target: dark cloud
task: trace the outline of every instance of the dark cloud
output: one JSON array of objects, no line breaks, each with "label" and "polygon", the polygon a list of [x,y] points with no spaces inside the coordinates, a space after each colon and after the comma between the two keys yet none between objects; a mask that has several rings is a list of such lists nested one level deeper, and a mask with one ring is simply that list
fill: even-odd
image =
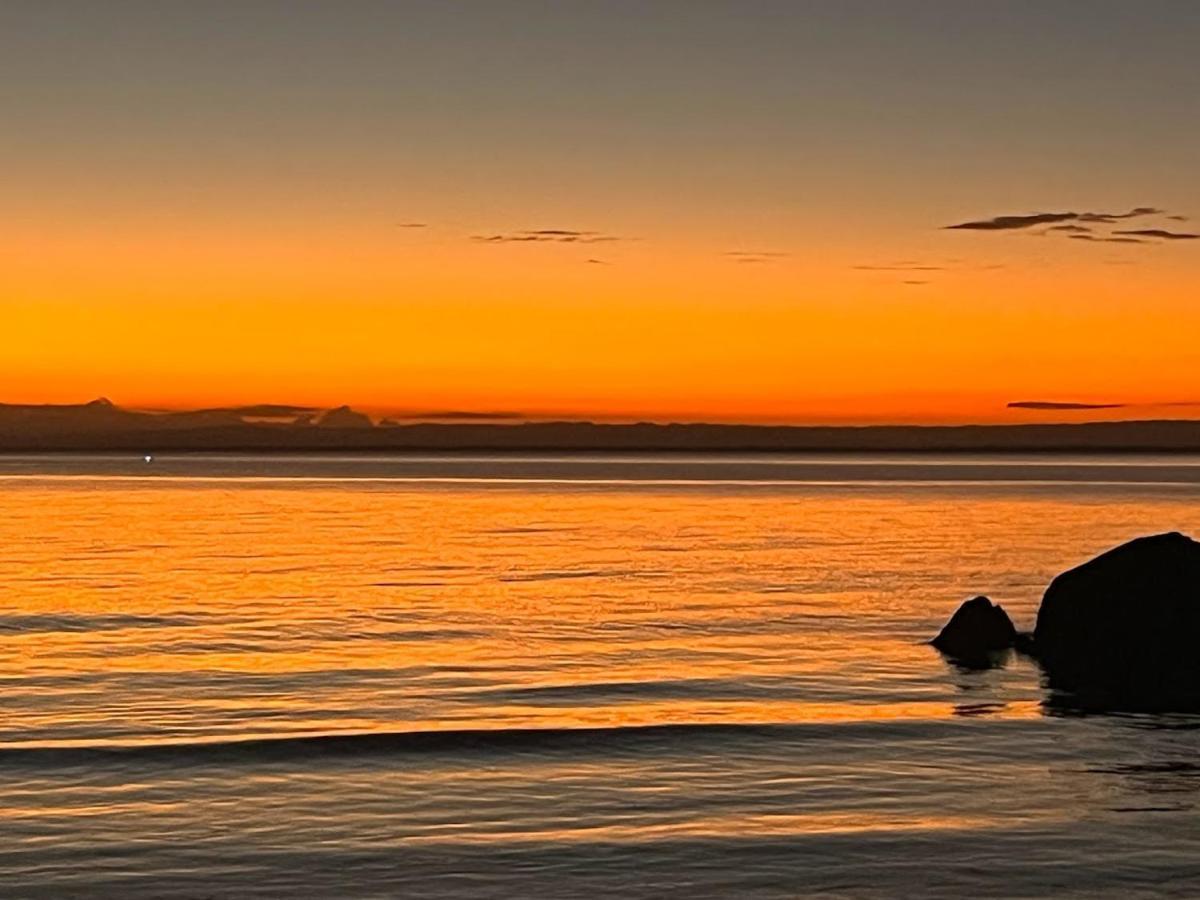
[{"label": "dark cloud", "polygon": [[418,229],[427,227],[427,223],[417,222],[402,222],[398,223],[397,222],[395,227],[406,229]]},{"label": "dark cloud", "polygon": [[584,261],[588,264],[599,265],[611,265],[608,261],[596,258],[589,258]]},{"label": "dark cloud", "polygon": [[538,229],[513,232],[473,236],[472,240],[485,243],[536,243],[540,242],[553,243],[595,243],[617,241],[618,237],[597,232],[565,229]]},{"label": "dark cloud", "polygon": [[1049,410],[1087,410],[1110,409],[1133,409],[1167,407],[1191,407],[1200,406],[1200,401],[1135,402],[1137,403],[1113,402],[1100,403],[1071,401],[1042,401],[1019,401],[1007,403],[1007,408],[1018,409]]},{"label": "dark cloud", "polygon": [[1189,217],[1182,215],[1170,215],[1165,217],[1169,220],[1179,222],[1184,222],[1189,221]]},{"label": "dark cloud", "polygon": [[1039,213],[1028,215],[1009,215],[945,226],[945,230],[983,230],[987,231],[1023,229],[1045,224],[1049,224],[1079,219],[1079,214],[1072,212],[1063,213]]},{"label": "dark cloud", "polygon": [[1052,225],[1048,230],[1053,231],[1057,231],[1073,233],[1090,233],[1094,230],[1089,227],[1075,224]]},{"label": "dark cloud", "polygon": [[1123,235],[1154,238],[1166,240],[1194,240],[1200,238],[1200,234],[1179,232],[1173,232],[1161,229],[1140,229],[1138,230],[1118,230],[1113,233],[1117,235]]},{"label": "dark cloud", "polygon": [[901,283],[908,286],[921,286],[929,284],[930,282],[926,280],[906,280]]},{"label": "dark cloud", "polygon": [[1049,410],[1087,410],[1124,408],[1127,404],[1119,403],[1095,403],[1073,402],[1043,401],[1016,401],[1007,404],[1007,408],[1016,409]]},{"label": "dark cloud", "polygon": [[1152,207],[1137,207],[1124,213],[1082,212],[1044,212],[1025,215],[1007,215],[946,226],[946,230],[976,230],[993,231],[1016,230],[1064,222],[1112,223],[1118,220],[1150,215],[1162,214],[1163,210]]}]

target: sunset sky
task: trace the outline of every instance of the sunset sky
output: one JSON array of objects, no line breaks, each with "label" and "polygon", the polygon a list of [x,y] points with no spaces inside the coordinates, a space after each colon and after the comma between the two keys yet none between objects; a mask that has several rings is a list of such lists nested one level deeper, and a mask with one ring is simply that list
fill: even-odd
[{"label": "sunset sky", "polygon": [[[1200,333],[1200,9],[1196,1],[1054,2],[671,0],[412,2],[58,2],[7,0],[0,6],[2,210],[0,218],[0,401],[79,402],[103,394],[124,405],[161,408],[271,401],[397,411],[464,410],[613,419],[818,422],[1029,421],[1200,415]],[[1016,399],[1134,404],[1093,412],[1005,410]]]}]

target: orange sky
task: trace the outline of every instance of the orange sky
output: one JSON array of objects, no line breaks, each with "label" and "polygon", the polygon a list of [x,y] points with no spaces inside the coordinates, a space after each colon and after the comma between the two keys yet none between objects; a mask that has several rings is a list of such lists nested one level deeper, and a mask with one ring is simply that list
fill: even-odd
[{"label": "orange sky", "polygon": [[[355,406],[382,412],[448,409],[579,417],[819,422],[1035,420],[1193,415],[1187,407],[1054,414],[1005,410],[1007,400],[1158,402],[1200,400],[1200,241],[1147,239],[1138,245],[1076,240],[1044,228],[945,230],[947,224],[1041,211],[1114,211],[1154,205],[1165,212],[1101,227],[1190,229],[1179,217],[1200,212],[1194,162],[1200,131],[1180,114],[1195,93],[1160,86],[1184,49],[1166,28],[1151,34],[1157,54],[1152,73],[1089,61],[1117,20],[1086,27],[1064,59],[1029,51],[1055,80],[978,83],[1003,71],[1000,30],[1072,29],[1029,8],[990,24],[959,10],[962,47],[902,23],[781,10],[760,26],[706,12],[654,46],[628,23],[577,21],[566,9],[540,20],[532,38],[518,2],[488,35],[428,6],[410,17],[382,6],[342,22],[327,10],[271,19],[272,3],[227,35],[178,8],[164,17],[68,23],[21,7],[26,46],[12,49],[25,128],[13,142],[0,241],[4,328],[0,338],[0,401],[77,402],[103,394],[126,406],[183,407],[260,401]],[[583,242],[477,240],[541,230],[586,231]],[[973,53],[984,62],[955,85],[940,70]],[[91,67],[51,68],[44,54],[85,56]],[[577,54],[522,55],[539,35],[546,48],[573,45]],[[779,28],[826,59],[794,58]],[[314,76],[297,65],[312,56],[343,67]],[[409,56],[375,37],[377,30],[414,41]],[[881,56],[864,61],[851,52],[856,41],[877,42]],[[1102,103],[1093,95],[1099,77],[1122,86]],[[716,38],[730,43],[711,66],[707,49]]]},{"label": "orange sky", "polygon": [[[488,245],[467,241],[448,229],[398,229],[382,223],[291,234],[245,230],[223,223],[187,232],[147,227],[3,235],[15,258],[1,275],[12,315],[1,372],[9,401],[75,401],[103,393],[126,405],[173,407],[273,400],[329,405],[347,401],[376,410],[460,409],[518,411],[534,415],[820,421],[1013,420],[1058,417],[1005,411],[1005,401],[1024,399],[1163,401],[1199,398],[1200,310],[1193,301],[1190,248],[1154,247],[1154,266],[1130,251],[1057,245],[1047,260],[1042,238],[935,233],[920,247],[880,256],[835,243],[763,262],[740,263],[699,242],[679,245]],[[903,256],[942,270],[909,272],[862,270],[855,265],[888,265]],[[950,262],[954,243],[981,262]]]}]

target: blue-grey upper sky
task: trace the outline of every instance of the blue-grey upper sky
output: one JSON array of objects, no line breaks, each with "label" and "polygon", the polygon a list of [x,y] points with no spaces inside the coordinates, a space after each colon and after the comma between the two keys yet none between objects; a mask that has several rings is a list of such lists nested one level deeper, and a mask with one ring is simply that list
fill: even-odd
[{"label": "blue-grey upper sky", "polygon": [[504,184],[516,191],[572,191],[585,204],[650,189],[748,193],[755,201],[786,183],[805,182],[825,206],[839,194],[850,204],[923,203],[931,210],[1010,202],[1017,210],[1053,203],[1178,202],[1197,182],[1191,172],[1200,139],[1200,4],[1186,1],[969,3],[931,0],[564,2],[489,0],[482,2],[163,2],[8,0],[0,10],[0,56],[4,76],[5,154],[32,193],[47,193],[43,178],[89,181],[103,172],[148,180],[189,170],[219,193],[269,173],[337,179],[369,193],[387,173],[447,189]]}]

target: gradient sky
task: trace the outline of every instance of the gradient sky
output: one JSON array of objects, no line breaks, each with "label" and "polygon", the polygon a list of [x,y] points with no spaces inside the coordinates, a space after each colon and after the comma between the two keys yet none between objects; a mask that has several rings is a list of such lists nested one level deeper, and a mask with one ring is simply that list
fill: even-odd
[{"label": "gradient sky", "polygon": [[[124,405],[166,407],[266,401],[402,410],[516,410],[530,415],[805,422],[1016,421],[1198,413],[1200,408],[1138,406],[1092,413],[1006,411],[1010,399],[1142,403],[1200,400],[1200,241],[1117,231],[1200,232],[1200,2],[1060,2],[653,0],[421,2],[154,2],[7,0],[0,7],[0,156],[5,170],[0,193],[0,400],[66,403],[103,394]],[[1066,219],[1034,227],[946,229],[950,225],[1039,213],[1124,213],[1143,206],[1165,211],[1099,223]]]}]

